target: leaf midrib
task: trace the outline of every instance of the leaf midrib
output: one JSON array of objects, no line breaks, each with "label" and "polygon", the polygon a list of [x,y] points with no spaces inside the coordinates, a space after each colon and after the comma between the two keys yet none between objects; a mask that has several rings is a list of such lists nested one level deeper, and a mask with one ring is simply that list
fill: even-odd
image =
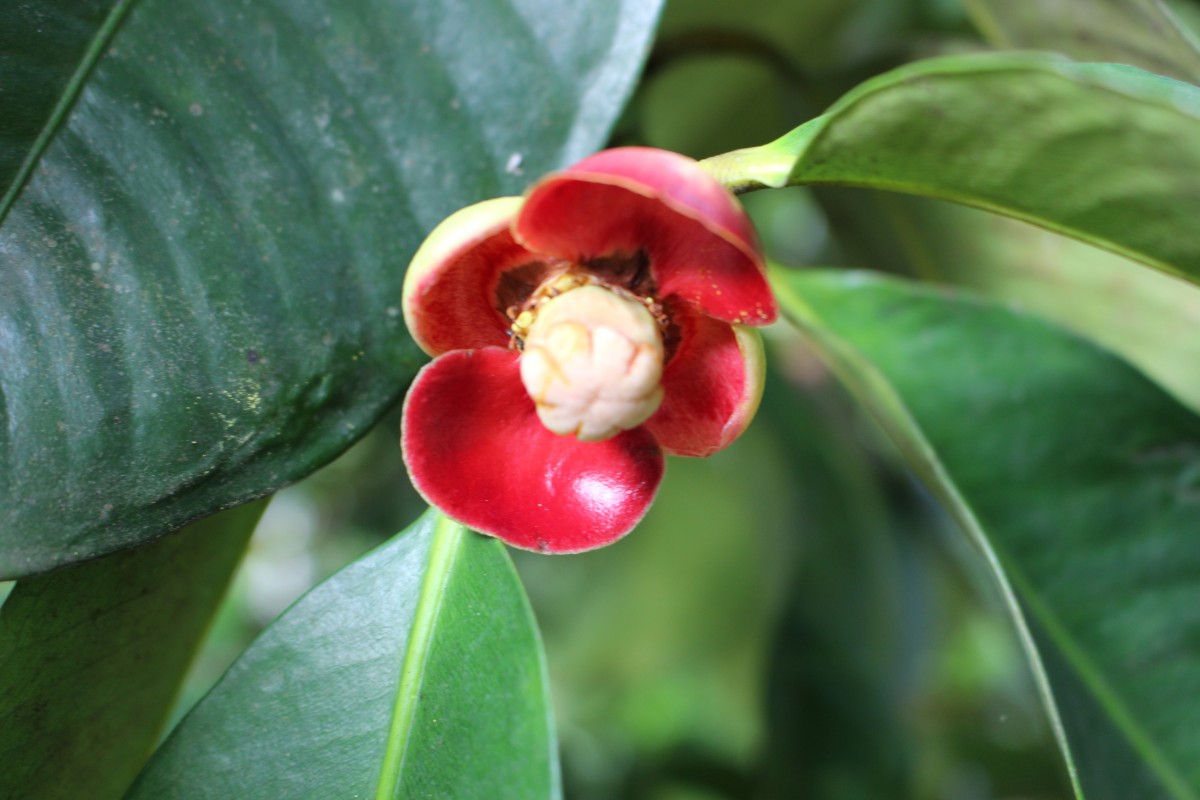
[{"label": "leaf midrib", "polygon": [[118,0],[93,36],[87,49],[30,149],[25,157],[0,201],[0,225],[2,225],[43,154],[69,115],[90,74],[136,0]]},{"label": "leaf midrib", "polygon": [[386,743],[375,800],[393,800],[401,780],[426,667],[433,643],[437,618],[441,609],[464,535],[463,527],[439,513],[435,524],[430,551],[411,630],[409,634]]}]

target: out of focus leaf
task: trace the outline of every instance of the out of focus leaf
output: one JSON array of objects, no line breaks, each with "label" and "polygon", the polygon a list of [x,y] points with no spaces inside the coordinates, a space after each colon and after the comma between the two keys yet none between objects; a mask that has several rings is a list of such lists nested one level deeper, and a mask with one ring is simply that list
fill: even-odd
[{"label": "out of focus leaf", "polygon": [[792,562],[785,554],[797,541],[789,515],[793,492],[782,471],[784,455],[767,432],[752,426],[734,445],[708,459],[674,459],[653,508],[634,532],[614,546],[560,560],[517,552],[517,563],[525,577],[546,638],[563,745],[565,773],[571,796],[594,798],[652,792],[669,775],[736,796],[745,795],[762,731],[761,693],[775,615]]},{"label": "out of focus leaf", "polygon": [[120,797],[133,780],[160,735],[172,701],[266,501],[246,505],[189,526],[136,551],[119,553],[45,575],[21,580],[0,609],[0,706],[5,712],[0,729],[0,797],[83,797],[100,799]]},{"label": "out of focus leaf", "polygon": [[1200,420],[1123,362],[1038,320],[977,301],[862,274],[778,273],[774,281],[788,315],[816,344],[956,518],[994,573],[1026,644],[1079,794],[1091,799],[1200,797],[1200,741],[1195,738],[1191,706],[1200,678],[1194,643],[1200,638],[1200,552],[1193,538],[1200,525]]},{"label": "out of focus leaf", "polygon": [[[1200,291],[1157,273],[1137,268],[1122,258],[1090,248],[1039,229],[970,210],[948,206],[910,207],[896,208],[897,214],[916,224],[924,251],[939,260],[933,278],[968,285],[1042,314],[1119,352],[1194,407],[1200,410],[1200,337],[1188,335],[1200,318]],[[1193,36],[1181,26],[1163,2],[1152,0],[972,0],[967,5],[985,33],[1000,46],[1057,50],[1077,60],[1125,63],[1195,83],[1200,81],[1200,51]]]},{"label": "out of focus leaf", "polygon": [[965,286],[1041,315],[1095,341],[1121,355],[1193,408],[1200,410],[1200,336],[1191,335],[1200,323],[1200,287],[1143,267],[1124,258],[1034,226],[967,207],[909,197],[877,194],[874,208],[886,211],[868,216],[869,208],[862,208],[855,221],[859,229],[868,224],[879,243],[894,242],[893,252],[906,254],[922,279]]},{"label": "out of focus leaf", "polygon": [[[46,102],[5,107],[16,144],[0,167],[11,172],[22,147],[40,156],[21,192],[0,216],[0,576],[26,575],[123,548],[307,474],[358,438],[402,390],[421,360],[398,313],[404,267],[424,234],[449,211],[489,196],[519,192],[530,179],[598,148],[626,98],[655,24],[660,2],[582,0],[567,8],[550,0],[379,0],[174,3],[152,0],[132,4],[118,26],[97,25],[101,8],[83,3],[78,24],[52,0],[20,2],[21,29],[42,26],[41,38],[4,53],[0,83],[5,89],[43,68],[56,103],[74,90],[61,81],[69,73],[85,81],[65,120],[48,122]],[[32,130],[54,135],[44,148],[27,143]],[[100,56],[89,70],[80,52]]]},{"label": "out of focus leaf", "polygon": [[132,800],[175,798],[400,798],[529,799],[558,797],[558,764],[543,661],[537,630],[519,581],[501,545],[430,512],[404,533],[317,586],[267,629],[173,732],[128,795]]},{"label": "out of focus leaf", "polygon": [[768,391],[755,426],[769,426],[770,434],[788,446],[787,473],[791,483],[800,544],[796,568],[776,632],[765,702],[768,726],[762,767],[763,797],[777,798],[804,797],[846,800],[913,796],[917,735],[905,712],[914,699],[914,662],[929,609],[911,562],[907,564],[878,474],[844,418],[834,412],[829,394],[814,386],[799,397],[775,377],[769,377]]},{"label": "out of focus leaf", "polygon": [[769,144],[708,159],[710,171],[737,190],[805,184],[841,184],[891,190],[955,201],[1020,218],[1108,249],[1200,284],[1200,239],[1193,234],[1200,203],[1200,88],[1121,65],[1073,63],[1064,59],[1033,54],[1003,53],[944,57],[911,64],[868,81],[839,100],[828,112]]},{"label": "out of focus leaf", "polygon": [[983,33],[999,47],[1024,49],[1055,50],[1079,61],[1109,61],[1137,66],[1158,74],[1195,83],[1200,81],[1200,51],[1193,36],[1182,26],[1161,0],[965,0],[965,5]]}]

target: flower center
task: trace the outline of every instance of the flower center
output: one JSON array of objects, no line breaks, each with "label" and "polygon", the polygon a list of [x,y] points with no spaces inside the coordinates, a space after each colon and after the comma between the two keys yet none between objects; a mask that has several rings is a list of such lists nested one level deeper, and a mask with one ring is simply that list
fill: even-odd
[{"label": "flower center", "polygon": [[645,302],[601,285],[589,284],[572,287],[538,305],[533,320],[517,320],[526,323],[520,366],[521,378],[543,424],[555,434],[576,436],[580,441],[599,441],[641,424],[659,408],[663,394],[661,383],[664,349],[658,321]]}]

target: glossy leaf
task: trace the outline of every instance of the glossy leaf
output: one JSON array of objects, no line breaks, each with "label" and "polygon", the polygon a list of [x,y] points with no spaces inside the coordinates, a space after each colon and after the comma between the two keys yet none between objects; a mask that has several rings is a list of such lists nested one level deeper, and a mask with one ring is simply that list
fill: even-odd
[{"label": "glossy leaf", "polygon": [[778,273],[775,284],[785,311],[819,348],[955,517],[994,572],[1025,642],[1080,795],[1089,798],[1194,798],[1200,795],[1200,752],[1191,707],[1200,678],[1194,643],[1200,639],[1200,564],[1194,533],[1200,529],[1200,420],[1120,360],[1037,319],[964,297],[861,274]]},{"label": "glossy leaf", "polygon": [[0,707],[5,711],[0,729],[0,797],[119,797],[132,782],[159,737],[174,698],[265,504],[259,501],[199,522],[134,551],[114,554],[92,562],[21,581],[0,608]]},{"label": "glossy leaf", "polygon": [[632,84],[658,12],[659,3],[583,1],[566,10],[549,0],[486,0],[468,5],[432,0],[258,3],[224,0],[194,4],[139,2],[122,22],[0,229],[0,486],[0,576],[23,575],[109,552],[303,476],[341,451],[395,401],[421,361],[399,315],[404,267],[426,231],[450,211],[492,195],[519,193],[531,179],[600,147]]},{"label": "glossy leaf", "polygon": [[317,586],[270,626],[183,721],[152,760],[128,798],[357,798],[557,798],[559,770],[538,633],[523,592],[502,545],[429,512],[410,529]]},{"label": "glossy leaf", "polygon": [[1195,83],[1200,80],[1200,51],[1194,38],[1175,18],[1166,4],[1155,0],[966,0],[965,4],[981,31],[999,47],[1008,49],[1021,48],[1058,51],[1078,61],[1105,61],[1134,65],[1158,74]]},{"label": "glossy leaf", "polygon": [[726,184],[738,190],[806,184],[840,184],[890,190],[955,201],[1020,218],[1108,249],[1200,284],[1200,240],[1193,233],[1200,209],[1200,88],[1121,65],[1079,64],[1055,57],[1020,52],[943,57],[911,64],[870,80],[843,97],[824,114],[770,144],[713,158],[703,163]]},{"label": "glossy leaf", "polygon": [[0,76],[3,80],[5,102],[3,122],[0,126],[0,218],[68,112],[88,72],[99,58],[109,38],[132,3],[128,0],[76,0],[68,3],[28,2],[13,4],[6,10],[5,23],[0,29]]}]

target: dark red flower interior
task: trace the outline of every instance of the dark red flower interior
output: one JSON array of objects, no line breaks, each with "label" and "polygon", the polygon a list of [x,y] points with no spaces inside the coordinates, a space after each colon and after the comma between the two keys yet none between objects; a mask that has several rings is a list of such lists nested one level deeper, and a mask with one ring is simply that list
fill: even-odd
[{"label": "dark red flower interior", "polygon": [[531,190],[514,223],[515,238],[534,251],[581,264],[613,255],[633,258],[644,252],[659,298],[677,295],[716,319],[758,326],[773,321],[777,313],[751,225],[732,196],[691,161],[675,154],[628,147],[603,154],[541,181]]}]

